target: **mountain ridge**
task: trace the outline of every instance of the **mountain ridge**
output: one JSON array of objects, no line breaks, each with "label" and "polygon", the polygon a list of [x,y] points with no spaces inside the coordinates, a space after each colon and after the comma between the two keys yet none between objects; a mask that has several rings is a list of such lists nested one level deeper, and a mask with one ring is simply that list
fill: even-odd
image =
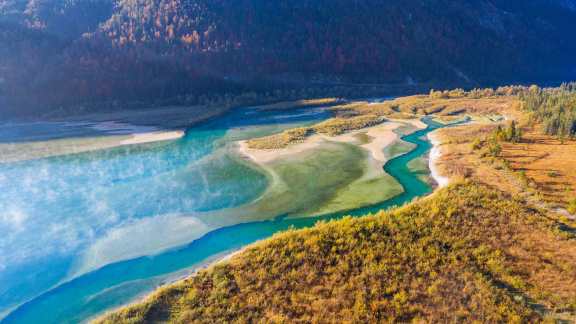
[{"label": "mountain ridge", "polygon": [[571,62],[576,46],[570,31],[576,29],[576,2],[571,0],[541,0],[519,1],[488,0],[474,1],[363,0],[311,1],[216,0],[106,0],[102,1],[6,0],[0,2],[0,44],[7,44],[5,53],[0,52],[0,67],[4,80],[2,92],[17,106],[63,106],[113,99],[125,101],[235,91],[247,84],[261,84],[294,82],[306,84],[311,81],[353,83],[361,82],[402,84],[427,83],[472,86],[497,83],[568,79],[576,73],[576,66]]}]

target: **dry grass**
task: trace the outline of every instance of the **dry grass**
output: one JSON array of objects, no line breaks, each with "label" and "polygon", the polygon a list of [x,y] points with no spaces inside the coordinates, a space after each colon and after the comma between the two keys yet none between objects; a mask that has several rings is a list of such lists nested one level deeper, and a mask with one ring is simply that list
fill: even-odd
[{"label": "dry grass", "polygon": [[284,148],[292,144],[300,143],[304,141],[310,135],[314,134],[314,129],[306,127],[298,128],[287,130],[279,134],[248,140],[248,147],[254,149],[279,149]]},{"label": "dry grass", "polygon": [[279,134],[249,140],[248,143],[249,148],[256,149],[279,149],[284,148],[292,144],[301,143],[308,137],[316,133],[331,136],[336,136],[349,131],[361,129],[379,124],[386,120],[382,117],[374,115],[362,115],[345,118],[340,117],[332,118],[311,127],[304,127],[287,130]]},{"label": "dry grass", "polygon": [[525,133],[523,142],[517,144],[507,143],[503,144],[503,148],[502,157],[508,161],[511,168],[516,171],[522,171],[535,185],[546,201],[555,204],[565,207],[571,200],[576,199],[576,140],[567,140],[563,142],[551,136],[545,135],[541,135],[539,131],[533,129]]},{"label": "dry grass", "polygon": [[318,133],[325,134],[329,136],[336,136],[345,133],[349,131],[361,129],[377,125],[385,121],[385,119],[379,116],[371,114],[364,115],[347,118],[332,118],[326,121],[320,123],[312,127]]},{"label": "dry grass", "polygon": [[379,103],[355,102],[344,105],[334,107],[333,109],[341,114],[348,114],[352,112],[359,114],[374,114],[394,118],[411,118],[422,116],[433,115],[447,117],[452,117],[466,115],[479,115],[502,114],[508,115],[517,114],[518,108],[520,103],[516,97],[501,96],[475,99],[476,98],[432,98],[427,95],[420,95],[416,96],[402,97],[396,99]]},{"label": "dry grass", "polygon": [[[442,148],[443,154],[439,161],[439,167],[442,173],[454,179],[466,178],[476,182],[485,184],[511,194],[524,197],[534,204],[539,205],[542,199],[546,201],[563,202],[572,195],[562,188],[575,185],[576,145],[574,141],[563,144],[552,138],[534,133],[526,134],[527,143],[514,144],[508,143],[503,144],[503,159],[497,159],[482,157],[481,151],[472,149],[475,138],[486,138],[496,127],[492,125],[467,125],[454,128],[442,129],[437,132],[443,143]],[[513,243],[507,248],[514,261],[506,265],[523,274],[527,283],[531,286],[530,294],[546,307],[550,309],[549,317],[575,320],[574,311],[566,313],[565,307],[571,308],[570,303],[576,303],[574,296],[576,289],[576,246],[572,240],[565,239],[564,235],[553,232],[537,231],[527,228],[518,228],[519,232]],[[572,232],[576,231],[574,221],[551,211],[542,217],[557,222]],[[529,180],[524,182],[519,172],[524,170]],[[564,271],[571,271],[572,275],[561,274]],[[557,263],[550,260],[559,260]]]},{"label": "dry grass", "polygon": [[514,174],[507,172],[505,167],[500,161],[489,159],[485,159],[481,157],[481,152],[473,149],[473,144],[476,139],[481,138],[485,138],[495,130],[496,125],[483,125],[475,124],[441,129],[436,132],[442,143],[441,149],[443,154],[438,161],[438,167],[442,174],[446,175],[452,178],[465,178],[472,179],[477,182],[486,184],[512,194],[519,194],[524,190],[524,186]]}]

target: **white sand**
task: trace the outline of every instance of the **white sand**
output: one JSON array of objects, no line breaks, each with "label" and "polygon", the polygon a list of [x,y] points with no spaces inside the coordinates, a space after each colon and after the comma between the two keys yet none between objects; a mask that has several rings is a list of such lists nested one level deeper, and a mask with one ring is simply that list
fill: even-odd
[{"label": "white sand", "polygon": [[248,141],[238,141],[238,150],[241,155],[248,158],[258,165],[266,164],[279,159],[288,157],[320,146],[324,140],[322,135],[314,135],[309,137],[302,143],[295,144],[281,149],[253,149],[248,147]]},{"label": "white sand", "polygon": [[431,176],[436,182],[440,188],[447,186],[450,182],[449,178],[442,175],[440,173],[437,166],[438,161],[441,156],[441,146],[440,148],[441,143],[436,134],[433,132],[428,134],[428,138],[433,146],[433,147],[430,153],[429,162],[429,168],[431,172]]},{"label": "white sand", "polygon": [[18,143],[0,143],[0,163],[8,163],[21,161],[39,159],[54,156],[83,153],[85,152],[108,149],[120,146],[127,145],[142,144],[154,142],[174,140],[178,139],[184,136],[186,132],[179,130],[174,131],[159,131],[121,135],[117,134],[112,135],[89,137],[79,137],[49,140]]},{"label": "white sand", "polygon": [[391,121],[375,126],[332,137],[326,135],[318,134],[309,137],[302,143],[294,144],[282,149],[253,149],[248,147],[247,141],[239,141],[239,153],[248,158],[258,165],[266,164],[276,160],[289,157],[311,149],[317,148],[327,141],[345,143],[354,143],[358,141],[355,135],[361,133],[365,133],[372,138],[371,142],[359,146],[370,152],[372,158],[377,161],[383,164],[387,161],[383,150],[388,146],[393,144],[400,137],[394,131],[405,124],[409,123],[420,129],[427,126],[419,120],[407,120],[405,121]]},{"label": "white sand", "polygon": [[185,135],[184,131],[179,130],[177,131],[155,132],[147,133],[142,133],[134,134],[128,139],[121,141],[119,145],[129,145],[156,142],[174,140],[181,138]]}]

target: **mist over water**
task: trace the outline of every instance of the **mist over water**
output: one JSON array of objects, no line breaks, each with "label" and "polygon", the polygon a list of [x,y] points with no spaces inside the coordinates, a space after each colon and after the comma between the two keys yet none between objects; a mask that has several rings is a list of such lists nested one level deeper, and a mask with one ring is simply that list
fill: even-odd
[{"label": "mist over water", "polygon": [[253,168],[238,162],[228,154],[229,142],[254,133],[269,133],[296,123],[304,123],[322,119],[329,115],[325,110],[295,111],[293,115],[280,112],[254,113],[249,109],[242,109],[227,116],[188,130],[185,137],[177,141],[120,147],[112,149],[0,165],[0,239],[0,314],[61,282],[111,263],[148,254],[153,254],[189,242],[196,231],[206,231],[208,227],[193,217],[194,213],[237,206],[255,199],[266,189],[267,181],[265,176]]},{"label": "mist over water", "polygon": [[[0,234],[8,234],[11,229],[17,229],[21,236],[13,235],[2,241],[2,258],[9,260],[4,269],[0,269],[0,304],[5,317],[2,323],[77,323],[90,318],[108,309],[122,305],[166,282],[187,274],[191,268],[214,256],[246,245],[292,227],[299,228],[311,226],[320,219],[333,219],[347,214],[362,215],[405,202],[430,192],[431,188],[408,169],[408,162],[426,153],[431,145],[420,138],[432,129],[423,130],[403,138],[417,145],[413,151],[388,162],[384,169],[399,181],[406,190],[403,194],[377,205],[348,212],[312,218],[285,218],[278,214],[276,219],[265,221],[230,220],[229,225],[215,226],[204,222],[210,219],[194,215],[232,211],[225,215],[235,215],[234,211],[262,196],[268,185],[266,176],[248,164],[238,162],[229,152],[232,141],[278,132],[283,129],[317,122],[330,116],[326,109],[284,111],[254,112],[250,109],[244,109],[189,130],[184,138],[173,142],[133,146],[40,160],[0,165],[3,184],[12,185],[10,191],[0,193],[0,207],[20,207],[29,216],[16,216],[3,223]],[[52,200],[40,193],[52,191]]]}]

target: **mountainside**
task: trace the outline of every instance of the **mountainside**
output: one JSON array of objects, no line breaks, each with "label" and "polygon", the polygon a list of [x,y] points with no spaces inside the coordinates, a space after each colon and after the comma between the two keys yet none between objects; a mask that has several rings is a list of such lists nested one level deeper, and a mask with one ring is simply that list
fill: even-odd
[{"label": "mountainside", "polygon": [[469,85],[511,81],[564,79],[574,75],[576,66],[572,61],[576,48],[572,31],[576,29],[576,0],[466,0],[462,1],[444,0],[295,0],[100,0],[2,0],[0,6],[0,92],[12,99],[13,107],[22,108],[41,104],[46,109],[56,106],[114,99],[127,100],[144,100],[238,90],[245,84],[261,84],[267,81],[306,83],[313,81],[324,83],[455,83]]}]

